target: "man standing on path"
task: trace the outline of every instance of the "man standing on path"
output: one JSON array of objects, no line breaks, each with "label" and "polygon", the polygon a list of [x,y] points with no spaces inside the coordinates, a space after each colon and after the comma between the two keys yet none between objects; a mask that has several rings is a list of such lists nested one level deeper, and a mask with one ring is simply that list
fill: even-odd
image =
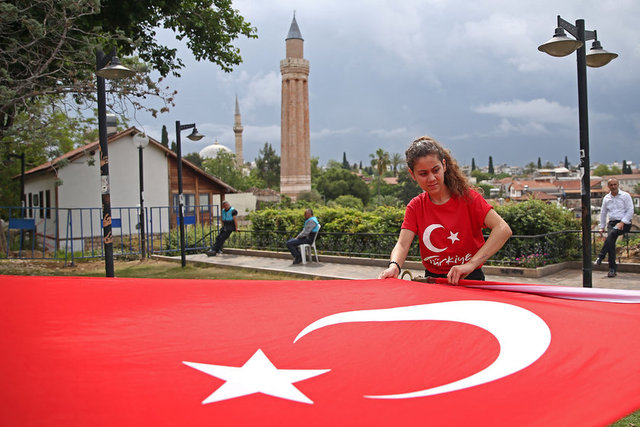
[{"label": "man standing on path", "polygon": [[302,257],[299,246],[303,244],[310,244],[313,242],[315,234],[319,231],[319,220],[313,215],[313,211],[310,209],[306,209],[304,214],[305,220],[303,229],[295,238],[288,240],[286,244],[291,253],[294,258],[293,264],[300,264],[302,261]]},{"label": "man standing on path", "polygon": [[608,187],[610,191],[603,199],[600,217],[599,231],[601,236],[605,229],[605,224],[608,215],[607,230],[607,237],[595,263],[599,266],[607,253],[608,254],[609,272],[607,277],[615,277],[617,268],[616,261],[616,242],[618,237],[626,233],[630,230],[634,210],[632,198],[628,193],[619,189],[619,184],[617,179],[613,178],[608,181]]},{"label": "man standing on path", "polygon": [[232,207],[228,201],[224,200],[222,203],[221,219],[223,224],[211,250],[207,252],[207,256],[215,256],[220,253],[225,242],[234,230],[235,232],[238,228],[237,221],[237,210]]}]

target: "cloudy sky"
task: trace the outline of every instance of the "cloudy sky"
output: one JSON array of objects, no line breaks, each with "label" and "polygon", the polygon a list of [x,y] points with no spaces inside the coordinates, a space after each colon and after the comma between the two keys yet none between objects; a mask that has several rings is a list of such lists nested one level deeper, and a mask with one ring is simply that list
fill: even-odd
[{"label": "cloudy sky", "polygon": [[285,55],[285,40],[294,12],[304,40],[304,55],[309,61],[311,152],[323,164],[332,159],[342,161],[343,151],[351,163],[370,164],[369,155],[381,147],[390,153],[402,153],[415,136],[432,135],[451,150],[460,163],[484,166],[492,155],[494,164],[524,165],[541,157],[542,161],[579,163],[576,53],[559,59],[537,51],[538,46],[552,37],[559,14],[569,22],[584,18],[587,30],[596,30],[604,49],[620,54],[618,58],[602,68],[587,68],[591,163],[640,162],[640,31],[640,3],[636,0],[346,0],[237,0],[233,5],[257,30],[259,39],[236,41],[244,61],[231,73],[223,73],[213,63],[199,62],[166,31],[159,36],[168,44],[181,48],[186,65],[181,78],[167,80],[178,92],[176,107],[156,119],[140,113],[130,122],[159,140],[163,123],[168,128],[171,141],[175,139],[175,121],[194,122],[206,137],[196,144],[182,137],[184,153],[197,151],[216,140],[234,150],[233,121],[235,94],[239,99],[244,129],[244,160],[253,160],[267,141],[280,153],[280,111],[281,79],[279,64]]}]

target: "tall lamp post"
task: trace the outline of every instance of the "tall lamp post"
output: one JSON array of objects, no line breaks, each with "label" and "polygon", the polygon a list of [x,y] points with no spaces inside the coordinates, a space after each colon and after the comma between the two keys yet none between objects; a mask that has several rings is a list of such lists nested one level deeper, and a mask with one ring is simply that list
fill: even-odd
[{"label": "tall lamp post", "polygon": [[[577,50],[578,109],[579,113],[580,164],[582,176],[581,201],[583,266],[583,287],[592,287],[591,233],[591,199],[588,114],[586,66],[595,67],[602,67],[619,55],[605,51],[598,40],[596,31],[585,30],[585,24],[583,19],[576,20],[575,26],[564,20],[558,15],[557,19],[558,25],[552,39],[538,47],[540,51],[556,57],[566,56]],[[586,54],[585,41],[594,40],[590,51]],[[573,36],[575,40],[566,36],[565,30]]]},{"label": "tall lamp post", "polygon": [[97,96],[98,103],[99,144],[100,148],[101,198],[103,215],[102,219],[106,277],[114,277],[113,248],[111,209],[109,175],[108,143],[107,134],[106,111],[106,98],[105,79],[120,79],[133,76],[136,72],[121,65],[114,48],[110,55],[106,56],[100,49],[96,53]]},{"label": "tall lamp post", "polygon": [[139,166],[139,191],[140,211],[139,216],[140,230],[140,234],[141,256],[143,260],[146,258],[146,248],[145,239],[146,239],[145,230],[144,195],[143,160],[143,151],[149,142],[149,138],[145,135],[139,133],[133,136],[133,142],[138,150]]},{"label": "tall lamp post", "polygon": [[182,267],[185,267],[186,263],[184,224],[184,200],[182,180],[182,165],[181,142],[180,134],[182,130],[193,128],[192,133],[186,137],[193,141],[197,141],[203,138],[205,136],[198,133],[195,123],[182,125],[180,121],[176,121],[176,136],[177,158],[178,188],[178,203],[179,207],[178,212],[179,229],[180,237],[181,263]]}]

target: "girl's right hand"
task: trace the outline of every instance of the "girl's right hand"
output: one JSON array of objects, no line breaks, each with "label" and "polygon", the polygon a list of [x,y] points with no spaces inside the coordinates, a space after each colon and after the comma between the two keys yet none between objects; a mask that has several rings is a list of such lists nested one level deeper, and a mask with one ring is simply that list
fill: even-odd
[{"label": "girl's right hand", "polygon": [[378,278],[380,279],[393,278],[397,278],[399,273],[398,268],[394,265],[392,265],[379,274]]}]

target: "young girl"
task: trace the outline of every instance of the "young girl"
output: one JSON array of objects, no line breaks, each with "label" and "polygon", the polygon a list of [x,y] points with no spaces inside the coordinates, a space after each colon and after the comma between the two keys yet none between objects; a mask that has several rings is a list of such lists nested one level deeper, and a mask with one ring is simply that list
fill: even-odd
[{"label": "young girl", "polygon": [[[408,203],[398,240],[391,254],[388,268],[380,274],[378,278],[394,278],[398,277],[415,235],[418,235],[421,256],[425,271],[425,276],[438,277],[446,277],[451,284],[458,284],[460,279],[484,280],[484,274],[481,267],[485,261],[499,250],[512,234],[510,227],[484,199],[481,195],[472,188],[449,152],[435,140],[426,136],[415,139],[406,152],[406,160],[412,177],[424,191]],[[488,239],[484,240],[482,229],[487,227],[491,229]]]}]

